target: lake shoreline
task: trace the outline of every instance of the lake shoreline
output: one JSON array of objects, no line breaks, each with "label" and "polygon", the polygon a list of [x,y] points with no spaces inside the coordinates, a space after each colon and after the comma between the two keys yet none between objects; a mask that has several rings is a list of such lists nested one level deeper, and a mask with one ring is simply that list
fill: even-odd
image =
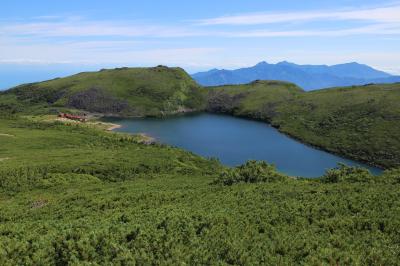
[{"label": "lake shoreline", "polygon": [[[147,133],[143,132],[143,133],[134,134],[132,135],[137,135],[141,137],[142,138],[141,143],[148,145],[150,145],[156,143],[157,143],[157,139],[151,136]],[[110,125],[106,130],[107,131],[113,131],[116,133],[121,133],[119,132],[114,130],[122,128],[122,125],[115,123],[110,123],[108,122],[109,126]],[[129,132],[128,134],[130,134]]]},{"label": "lake shoreline", "polygon": [[[389,169],[382,165],[366,160],[349,156],[345,154],[336,151],[328,148],[321,145],[311,144],[313,143],[308,142],[304,139],[296,136],[288,132],[284,131],[277,125],[275,125],[267,121],[253,117],[249,116],[234,115],[229,113],[225,113],[209,112],[205,111],[203,112],[198,112],[178,113],[157,117],[153,117],[160,119],[167,119],[172,117],[181,116],[187,116],[204,114],[223,115],[230,117],[240,118],[245,120],[261,122],[266,124],[272,127],[281,133],[292,139],[297,141],[309,147],[335,155],[343,158],[344,159],[353,160],[360,163],[383,170]],[[141,119],[152,118],[152,117],[141,116],[135,117],[109,116],[105,116],[102,118],[131,119]],[[112,129],[112,130],[116,129],[121,128],[121,124],[117,127]]]},{"label": "lake shoreline", "polygon": [[[133,134],[155,135],[160,136],[160,142],[193,152],[203,157],[212,157],[217,156],[223,164],[232,167],[251,159],[262,160],[276,164],[281,170],[288,169],[287,174],[298,176],[307,176],[296,172],[296,168],[310,169],[315,168],[311,173],[336,167],[338,163],[342,162],[348,165],[358,166],[367,168],[378,175],[383,169],[360,160],[356,160],[314,145],[310,144],[280,130],[269,123],[261,120],[234,116],[222,113],[203,112],[197,115],[173,116],[170,122],[166,122],[167,118],[142,118],[136,119],[119,117],[114,120],[106,120],[110,123],[123,124],[123,132]],[[234,155],[227,155],[226,151],[231,147],[237,147]],[[264,132],[264,127],[268,127],[273,133]],[[227,126],[228,129],[221,132],[218,128]],[[238,126],[239,131],[235,134],[230,133]],[[245,136],[242,141],[234,135]],[[237,119],[244,121],[239,123],[231,119]],[[250,125],[246,121],[258,122]],[[286,136],[283,140],[278,135]],[[319,175],[309,174],[310,177]],[[231,142],[233,137],[236,142]],[[249,129],[239,129],[243,127]],[[220,116],[227,118],[218,118]]]},{"label": "lake shoreline", "polygon": [[118,129],[122,127],[122,125],[112,123],[106,130],[108,131],[112,131],[116,129]]},{"label": "lake shoreline", "polygon": [[280,132],[288,137],[301,143],[312,148],[332,154],[336,155],[345,159],[351,160],[368,165],[369,166],[377,168],[381,170],[391,169],[382,165],[366,160],[364,160],[360,158],[355,158],[347,155],[325,147],[321,145],[311,144],[313,143],[308,142],[304,139],[296,136],[286,131],[280,130],[282,129],[278,126],[280,125],[275,125],[265,120],[249,116],[234,115],[229,113],[220,113],[210,112],[206,112],[204,113],[226,115],[232,117],[239,118],[251,121],[256,121],[264,123],[274,128]]}]

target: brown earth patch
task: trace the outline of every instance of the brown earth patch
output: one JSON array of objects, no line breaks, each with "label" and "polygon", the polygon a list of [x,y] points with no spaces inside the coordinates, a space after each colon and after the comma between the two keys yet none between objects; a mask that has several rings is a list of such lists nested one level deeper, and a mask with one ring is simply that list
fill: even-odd
[{"label": "brown earth patch", "polygon": [[31,203],[31,208],[35,209],[44,207],[45,206],[48,204],[48,200],[42,199],[38,200],[37,200]]}]

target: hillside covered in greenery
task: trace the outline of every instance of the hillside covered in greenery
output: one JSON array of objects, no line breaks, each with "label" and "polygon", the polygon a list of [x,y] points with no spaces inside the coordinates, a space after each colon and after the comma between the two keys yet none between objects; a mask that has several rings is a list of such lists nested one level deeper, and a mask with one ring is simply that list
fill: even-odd
[{"label": "hillside covered in greenery", "polygon": [[225,113],[265,121],[276,127],[281,131],[304,142],[337,154],[385,168],[400,167],[400,139],[397,134],[400,130],[400,83],[379,85],[356,86],[305,92],[294,84],[280,81],[255,81],[249,84],[202,88],[182,69],[160,66],[152,68],[122,68],[83,73],[64,78],[37,83],[22,85],[4,92],[0,92],[0,114],[28,114],[33,115],[55,113],[61,111],[77,113],[91,113],[108,116],[136,117],[147,116],[161,116],[194,111],[205,111],[217,113]]},{"label": "hillside covered in greenery", "polygon": [[208,112],[219,112],[266,121],[270,123],[281,131],[302,141],[324,149],[350,158],[384,167],[400,167],[400,83],[392,84],[358,86],[327,89],[309,92],[305,92],[293,84],[275,81],[257,81],[244,85],[231,85],[216,87],[209,87]]},{"label": "hillside covered in greenery", "polygon": [[0,265],[62,265],[73,264],[110,265],[174,265],[179,264],[202,265],[299,265],[397,265],[400,254],[400,172],[396,170],[386,171],[382,176],[373,176],[363,169],[341,166],[328,172],[320,179],[295,179],[276,172],[274,167],[264,162],[251,161],[237,168],[226,168],[214,160],[202,158],[182,150],[158,144],[151,145],[139,144],[138,137],[106,132],[80,124],[64,124],[60,122],[11,116],[0,119]]},{"label": "hillside covered in greenery", "polygon": [[255,81],[249,84],[202,88],[182,69],[159,66],[152,68],[123,68],[83,73],[64,78],[37,83],[22,85],[4,92],[0,92],[0,114],[47,114],[62,111],[79,113],[86,112],[109,116],[161,116],[194,111],[204,111],[229,114],[266,121],[285,133],[304,142],[347,157],[386,168],[400,166],[400,139],[397,134],[400,130],[400,83],[379,85],[356,86],[305,92],[294,84],[280,81]]},{"label": "hillside covered in greenery", "polygon": [[0,109],[12,110],[17,113],[23,112],[33,114],[54,112],[69,109],[118,116],[155,116],[200,110],[204,108],[204,90],[182,69],[159,66],[151,68],[129,68],[105,69],[98,72],[86,72],[63,78],[42,82],[22,85],[5,92],[0,93]]}]

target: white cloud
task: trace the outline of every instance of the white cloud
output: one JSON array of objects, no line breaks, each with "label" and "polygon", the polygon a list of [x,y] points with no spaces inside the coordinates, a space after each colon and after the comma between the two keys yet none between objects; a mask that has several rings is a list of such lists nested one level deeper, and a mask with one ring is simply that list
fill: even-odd
[{"label": "white cloud", "polygon": [[[214,18],[201,20],[194,24],[188,22],[184,24],[166,25],[152,24],[135,21],[108,21],[90,20],[77,16],[57,16],[53,15],[36,17],[30,22],[25,23],[17,22],[0,22],[0,35],[9,37],[24,38],[58,38],[62,37],[69,38],[123,37],[128,38],[173,38],[196,37],[238,37],[242,38],[251,37],[265,38],[270,37],[304,37],[315,36],[332,37],[364,34],[391,35],[400,35],[400,4],[394,6],[354,10],[307,11],[299,12],[271,13],[256,13],[218,17]],[[336,29],[314,29],[310,26],[305,26],[301,29],[291,29],[287,22],[310,21],[313,20],[321,21],[332,20],[358,20],[365,21],[365,26],[351,27]],[[232,28],[227,27],[223,30],[206,27],[217,25],[259,25],[258,29]],[[266,29],[266,24],[274,23],[274,30]],[[279,24],[285,26],[283,30],[279,30]]]},{"label": "white cloud", "polygon": [[28,44],[20,43],[18,39],[3,40],[0,41],[0,62],[17,63],[47,64],[52,63],[67,63],[90,64],[112,63],[119,64],[178,64],[204,62],[211,56],[219,51],[219,48],[205,47],[191,47],[169,48],[151,48],[140,42],[134,41],[76,41],[52,43],[41,42]]},{"label": "white cloud", "polygon": [[346,29],[326,30],[292,30],[282,31],[260,30],[236,31],[229,33],[223,33],[227,37],[239,37],[243,38],[250,37],[301,37],[309,37],[313,36],[320,37],[338,37],[343,36],[366,35],[400,35],[400,23],[386,23],[384,24],[372,25],[368,26],[351,28]]},{"label": "white cloud", "polygon": [[91,21],[80,19],[75,19],[73,20],[68,19],[61,21],[44,21],[25,23],[16,23],[0,24],[0,33],[4,35],[13,36],[27,36],[25,35],[43,37],[87,37],[110,36],[139,37],[158,37],[162,38],[175,37],[182,37],[197,36],[206,34],[206,31],[202,31],[198,30],[194,31],[188,27],[178,26],[168,26],[145,24],[132,21],[121,21],[117,22],[107,21]]},{"label": "white cloud", "polygon": [[197,21],[199,25],[254,25],[301,21],[324,20],[355,20],[372,21],[385,23],[394,22],[400,22],[400,5],[395,5],[395,6],[376,8],[353,10],[334,11],[330,10],[326,11],[312,11],[296,12],[274,13],[254,13],[238,15],[225,16],[201,20]]},{"label": "white cloud", "polygon": [[255,37],[263,38],[270,37],[304,37],[315,36],[330,37],[356,35],[369,35],[373,34],[380,35],[400,35],[400,22],[396,23],[385,23],[366,26],[341,29],[325,30],[314,30],[310,29],[298,30],[270,30],[266,29],[244,30],[239,30],[207,31],[197,28],[192,28],[143,25],[144,26],[116,24],[101,22],[83,22],[81,23],[35,23],[0,26],[0,33],[4,36],[10,36],[17,38],[34,41],[34,38],[43,38],[41,37],[53,38],[64,37],[69,38],[92,37],[100,37],[104,38],[111,37],[140,38],[173,38],[196,37],[219,37],[223,38],[228,37],[240,37],[238,38]]}]

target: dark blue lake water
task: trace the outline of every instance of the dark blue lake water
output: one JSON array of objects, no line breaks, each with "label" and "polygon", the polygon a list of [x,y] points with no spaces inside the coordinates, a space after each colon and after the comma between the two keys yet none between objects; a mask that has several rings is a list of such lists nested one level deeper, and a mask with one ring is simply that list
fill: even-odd
[{"label": "dark blue lake water", "polygon": [[156,118],[134,119],[106,119],[123,126],[115,131],[134,133],[145,133],[155,138],[160,142],[185,149],[206,157],[217,157],[224,165],[235,166],[241,164],[250,159],[263,160],[275,164],[278,170],[289,175],[308,177],[319,177],[328,169],[336,166],[340,162],[352,166],[357,165],[366,167],[375,174],[379,174],[381,170],[319,150],[303,144],[279,132],[268,124],[229,116],[203,113],[205,114],[178,116],[161,119]]}]

